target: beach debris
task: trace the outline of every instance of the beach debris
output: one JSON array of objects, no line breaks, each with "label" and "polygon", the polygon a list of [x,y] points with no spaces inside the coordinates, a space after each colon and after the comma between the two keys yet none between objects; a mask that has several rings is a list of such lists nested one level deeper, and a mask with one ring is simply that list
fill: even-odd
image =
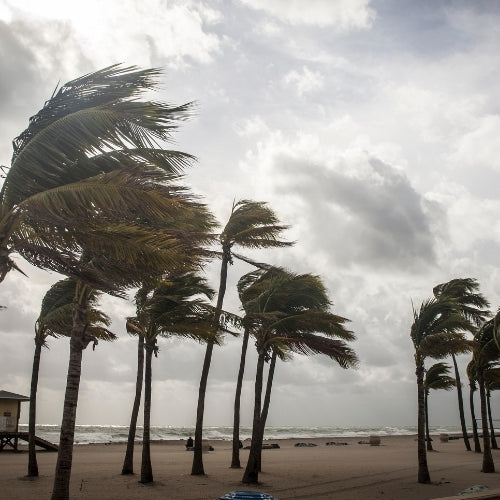
[{"label": "beach debris", "polygon": [[275,443],[267,443],[262,445],[262,449],[278,449],[280,448],[279,444]]},{"label": "beach debris", "polygon": [[279,500],[266,492],[240,490],[242,491],[232,491],[223,495],[223,496],[219,497],[219,500],[229,500],[233,499],[238,500]]},{"label": "beach debris", "polygon": [[300,442],[293,445],[296,447],[314,447],[318,445],[314,443],[310,443]]},{"label": "beach debris", "polygon": [[370,443],[369,441],[365,440],[362,440],[358,441],[358,444],[362,444],[362,445],[364,444],[369,445]]},{"label": "beach debris", "polygon": [[344,446],[349,444],[346,442],[339,442],[331,441],[326,443],[326,446]]},{"label": "beach debris", "polygon": [[483,485],[474,485],[458,493],[459,496],[464,495],[485,491],[489,489],[487,486]]}]

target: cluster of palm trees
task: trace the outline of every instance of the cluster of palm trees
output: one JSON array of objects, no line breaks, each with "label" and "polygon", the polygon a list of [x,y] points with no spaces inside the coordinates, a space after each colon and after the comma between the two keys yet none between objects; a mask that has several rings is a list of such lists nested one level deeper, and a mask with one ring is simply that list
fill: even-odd
[{"label": "cluster of palm trees", "polygon": [[[158,354],[158,338],[178,335],[207,343],[198,400],[192,474],[204,474],[202,455],[204,401],[213,349],[225,333],[243,330],[243,350],[235,401],[235,443],[239,437],[239,403],[245,356],[250,334],[255,338],[258,353],[252,447],[243,480],[257,482],[260,465],[260,453],[277,359],[286,360],[295,352],[305,354],[324,353],[344,368],[355,367],[358,359],[348,344],[355,336],[343,326],[347,320],[330,312],[331,305],[321,278],[308,274],[298,275],[268,264],[260,264],[233,252],[235,246],[254,249],[290,246],[280,237],[285,228],[266,203],[242,200],[233,204],[229,220],[219,235],[214,217],[182,182],[182,173],[195,159],[188,154],[165,148],[180,121],[190,116],[192,103],[177,106],[145,99],[156,87],[161,71],[115,65],[66,83],[56,91],[29,123],[28,128],[13,141],[14,153],[0,192],[0,282],[10,270],[22,271],[14,256],[19,255],[34,265],[66,276],[46,293],[37,322],[31,391],[29,460],[28,475],[38,476],[34,439],[37,382],[41,350],[49,337],[68,337],[70,348],[61,432],[52,499],[68,499],[83,349],[102,340],[115,340],[117,336],[108,329],[110,320],[98,307],[102,292],[124,298],[135,288],[136,315],[126,319],[126,331],[138,339],[138,369],[128,445],[122,472],[132,474],[135,434],[142,393],[144,387],[144,421],[141,483],[154,481],[149,447],[152,371],[152,358]],[[228,268],[235,257],[254,265],[255,270],[242,277],[237,285],[243,313],[240,317],[223,310]],[[207,259],[221,258],[220,283],[215,306],[210,303],[215,293],[200,273]],[[264,364],[270,363],[263,406],[262,401]],[[233,454],[232,467],[239,467],[239,447]]]},{"label": "cluster of palm trees", "polygon": [[[467,450],[471,451],[466,427],[461,382],[456,355],[470,353],[472,358],[467,367],[467,373],[470,384],[470,405],[475,451],[481,453],[481,448],[474,408],[474,391],[479,387],[481,410],[481,424],[483,439],[483,452],[482,472],[489,473],[495,471],[491,449],[497,447],[489,402],[489,393],[500,386],[500,309],[492,319],[488,302],[480,292],[477,280],[470,278],[458,278],[436,286],[433,290],[433,297],[424,301],[418,310],[413,310],[414,319],[410,335],[415,352],[418,405],[418,483],[430,483],[430,478],[426,451],[433,451],[428,429],[428,396],[431,389],[441,389],[450,390],[454,385],[457,389],[459,411],[464,443]],[[450,377],[451,367],[443,362],[436,363],[425,369],[426,358],[443,359],[450,356],[453,362],[455,377]]]}]

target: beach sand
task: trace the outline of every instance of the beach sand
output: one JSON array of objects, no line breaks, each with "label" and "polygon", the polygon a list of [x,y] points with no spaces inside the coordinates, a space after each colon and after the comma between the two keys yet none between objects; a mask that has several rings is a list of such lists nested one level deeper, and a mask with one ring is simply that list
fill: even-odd
[{"label": "beach sand", "polygon": [[[261,484],[257,486],[241,485],[243,469],[230,469],[231,443],[227,441],[210,441],[215,450],[204,454],[205,476],[190,476],[192,452],[186,451],[183,441],[153,442],[151,448],[154,482],[151,486],[138,483],[142,448],[140,444],[135,449],[135,476],[120,475],[126,444],[100,444],[75,446],[74,450],[70,498],[75,499],[176,499],[187,500],[216,499],[225,493],[236,490],[250,490],[267,492],[279,499],[334,499],[338,500],[359,499],[409,500],[432,499],[456,495],[463,490],[475,485],[483,485],[499,491],[498,496],[487,498],[500,498],[500,473],[481,474],[482,455],[466,451],[462,440],[458,439],[443,443],[434,438],[435,451],[427,453],[432,485],[417,484],[417,444],[414,436],[382,436],[380,447],[357,443],[361,438],[340,438],[273,440],[268,443],[279,443],[280,449],[263,449],[263,471],[259,477]],[[40,478],[33,480],[25,478],[28,455],[24,447],[20,452],[6,451],[0,452],[0,498],[7,500],[50,499],[57,453],[42,451],[37,453]],[[500,451],[493,450],[496,467],[500,471]],[[316,443],[316,447],[294,447],[297,442]],[[248,450],[241,450],[242,465],[246,464]],[[329,441],[349,443],[341,446],[325,446]]]}]

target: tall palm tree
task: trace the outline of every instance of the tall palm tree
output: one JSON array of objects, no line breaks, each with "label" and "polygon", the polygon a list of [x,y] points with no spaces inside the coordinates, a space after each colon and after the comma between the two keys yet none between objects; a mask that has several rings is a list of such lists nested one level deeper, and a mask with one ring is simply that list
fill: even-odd
[{"label": "tall palm tree", "polygon": [[[56,338],[68,336],[72,325],[72,303],[74,296],[76,284],[73,279],[65,279],[57,282],[49,289],[43,298],[40,313],[35,325],[35,349],[33,361],[30,398],[29,423],[29,446],[28,477],[38,477],[38,470],[35,447],[36,401],[38,378],[42,347],[46,347],[48,337]],[[99,340],[111,341],[117,339],[116,335],[109,330],[110,318],[96,307],[100,293],[94,290],[89,298],[88,325],[87,330],[91,336],[95,338],[95,343]]]},{"label": "tall palm tree", "polygon": [[469,401],[471,416],[473,434],[474,444],[474,450],[477,454],[482,452],[480,444],[477,422],[475,413],[474,398],[474,393],[477,389],[476,380],[477,379],[476,372],[476,366],[473,358],[467,366],[467,373],[469,380]]},{"label": "tall palm tree", "polygon": [[146,352],[145,363],[144,417],[143,432],[143,447],[141,473],[141,483],[148,483],[153,481],[153,476],[150,453],[150,420],[151,408],[152,356],[158,354],[157,340],[159,336],[168,337],[174,335],[202,340],[218,341],[216,336],[217,330],[212,322],[213,308],[205,301],[212,298],[214,294],[213,290],[208,286],[205,279],[193,273],[184,273],[168,276],[154,285],[140,288],[136,296],[137,315],[127,319],[127,331],[135,332],[144,339]]},{"label": "tall palm tree", "polygon": [[498,326],[498,322],[500,318],[500,310],[494,318],[484,323],[479,329],[474,337],[473,344],[473,360],[475,365],[477,382],[479,390],[481,407],[481,415],[483,439],[483,455],[482,472],[489,473],[495,472],[495,468],[491,448],[490,435],[488,426],[485,373],[491,362],[497,361],[500,357],[498,346],[495,339],[495,331]]},{"label": "tall palm tree", "polygon": [[158,71],[113,66],[65,84],[31,121],[27,130],[16,139],[13,160],[0,194],[0,281],[14,265],[9,255],[15,251],[39,267],[51,269],[78,278],[75,294],[68,373],[58,458],[52,499],[68,498],[75,422],[83,350],[94,339],[87,331],[89,298],[94,288],[120,296],[127,288],[135,287],[168,269],[187,268],[198,265],[214,223],[206,208],[192,198],[186,188],[172,183],[193,157],[176,151],[163,151],[156,146],[157,142],[168,140],[178,121],[189,113],[190,105],[175,107],[160,103],[139,100],[140,94],[155,87]]},{"label": "tall palm tree", "polygon": [[462,314],[456,300],[444,295],[426,300],[422,303],[418,311],[413,308],[414,321],[411,327],[410,336],[415,352],[414,356],[416,368],[418,413],[418,442],[417,446],[418,462],[418,483],[430,483],[430,476],[428,468],[425,441],[425,399],[424,378],[425,368],[424,364],[426,358],[441,359],[453,353],[467,352],[470,348],[464,334],[469,324]]},{"label": "tall palm tree", "polygon": [[[279,220],[266,203],[247,200],[241,200],[233,204],[229,219],[219,237],[221,248],[220,256],[221,260],[220,280],[214,319],[214,323],[218,325],[223,305],[226,289],[228,266],[233,263],[233,247],[238,246],[255,249],[291,246],[292,243],[280,240],[281,233],[288,227],[279,224]],[[204,359],[200,381],[195,433],[193,461],[191,475],[204,475],[204,469],[202,453],[203,423],[206,390],[214,343],[208,342]],[[239,440],[233,435],[233,455],[236,449],[239,453]]]},{"label": "tall palm tree", "polygon": [[485,370],[484,374],[487,402],[487,410],[491,436],[490,435],[492,449],[498,449],[498,445],[496,439],[492,413],[491,406],[491,393],[492,391],[500,389],[500,366],[498,362],[494,362]]},{"label": "tall palm tree", "polygon": [[[483,295],[479,291],[479,283],[474,278],[459,278],[437,285],[433,290],[434,296],[438,297],[444,294],[457,300],[463,314],[469,321],[471,325],[469,330],[473,335],[477,328],[490,316],[489,303]],[[459,413],[463,438],[467,451],[471,450],[468,434],[465,421],[465,415],[463,401],[462,386],[456,356],[453,354],[451,355],[454,367],[457,391]]]},{"label": "tall palm tree", "polygon": [[[308,274],[298,275],[282,270],[274,270],[268,271],[256,271],[246,276],[246,282],[251,284],[241,291],[241,297],[245,314],[244,325],[250,329],[255,337],[258,356],[255,386],[254,412],[251,447],[248,461],[243,478],[244,483],[258,483],[258,476],[265,418],[267,417],[274,366],[274,354],[284,360],[292,353],[307,354],[325,354],[335,361],[343,368],[356,367],[358,359],[346,342],[354,340],[354,335],[344,327],[346,319],[331,313],[329,309],[331,305],[324,286],[319,277]],[[266,407],[262,408],[263,373],[265,360],[272,360],[272,370],[267,392]]]},{"label": "tall palm tree", "polygon": [[[144,357],[145,339],[142,328],[137,328],[127,321],[126,324],[128,333],[138,338],[137,351],[137,363],[136,384],[135,395],[132,410],[128,434],[127,445],[121,475],[128,475],[134,473],[133,464],[133,459],[138,416],[139,415],[140,405],[144,375]],[[137,291],[135,296],[136,310],[136,317],[139,317],[143,306],[146,302],[149,291],[149,288],[143,287]]]},{"label": "tall palm tree", "polygon": [[450,366],[445,363],[440,362],[434,364],[425,370],[424,388],[425,406],[426,439],[427,441],[427,451],[433,451],[432,442],[430,437],[429,426],[428,397],[431,389],[436,390],[440,389],[449,391],[454,387],[456,382],[454,378],[450,377],[449,374],[451,369]]}]

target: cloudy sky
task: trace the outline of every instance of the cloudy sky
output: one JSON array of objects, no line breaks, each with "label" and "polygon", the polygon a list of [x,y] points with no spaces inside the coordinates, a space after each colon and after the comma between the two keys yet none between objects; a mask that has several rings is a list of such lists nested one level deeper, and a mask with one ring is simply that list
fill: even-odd
[{"label": "cloudy sky", "polygon": [[[492,1],[440,0],[144,0],[74,1],[0,0],[0,165],[10,165],[11,143],[59,84],[116,62],[164,69],[158,98],[175,104],[197,100],[197,115],[178,130],[176,147],[199,157],[186,178],[194,191],[202,196],[222,224],[227,218],[233,200],[245,198],[268,202],[290,229],[285,237],[297,242],[293,248],[251,253],[256,259],[321,276],[329,289],[335,312],[350,319],[360,363],[359,370],[344,371],[324,357],[297,358],[278,366],[268,425],[416,425],[416,394],[410,330],[413,306],[431,295],[433,286],[456,277],[475,277],[495,310],[500,304],[499,256],[500,234],[498,187],[500,178],[500,3]],[[104,298],[102,306],[111,316],[119,341],[85,352],[77,422],[91,424],[127,424],[134,393],[136,344],[124,331],[124,318],[134,312],[133,302]],[[0,287],[0,303],[8,308],[0,313],[0,389],[29,394],[34,325],[44,293],[59,276],[34,269],[18,259],[30,279],[12,272]],[[194,425],[197,393],[204,347],[191,341],[160,341],[160,357],[154,360],[152,422],[157,425]],[[206,425],[230,425],[240,345],[239,339],[229,339],[214,354],[207,397]],[[54,339],[43,353],[39,387],[39,423],[60,423],[68,357],[68,341]],[[431,424],[457,424],[456,394],[437,393],[431,396]],[[238,313],[235,281],[250,268],[240,264],[232,266],[226,308]],[[244,392],[243,424],[250,423],[254,358],[250,357]],[[218,263],[206,268],[211,284],[217,285]]]}]

